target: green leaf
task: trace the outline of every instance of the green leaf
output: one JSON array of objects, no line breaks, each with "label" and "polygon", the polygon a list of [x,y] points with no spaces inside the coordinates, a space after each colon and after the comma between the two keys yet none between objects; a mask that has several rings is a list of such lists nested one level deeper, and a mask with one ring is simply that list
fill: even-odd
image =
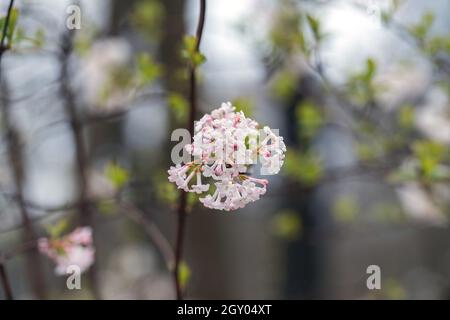
[{"label": "green leaf", "polygon": [[312,101],[306,101],[296,106],[296,114],[297,120],[299,124],[299,134],[301,138],[310,138],[314,137],[317,132],[323,124],[323,120],[321,112],[318,106],[316,106]]},{"label": "green leaf", "polygon": [[300,29],[301,23],[301,16],[299,11],[294,8],[296,7],[290,4],[286,4],[276,13],[270,31],[270,40],[274,48],[278,50],[290,53],[292,50],[297,48],[304,49],[306,45],[303,33]]},{"label": "green leaf", "polygon": [[303,226],[302,221],[298,213],[294,211],[290,210],[285,210],[276,214],[271,222],[272,226],[272,230],[275,236],[290,241],[294,240],[299,238],[302,232]]},{"label": "green leaf", "polygon": [[383,23],[387,24],[392,21],[392,20],[394,16],[398,10],[403,1],[404,0],[392,0],[388,9],[381,12],[381,18]]},{"label": "green leaf", "polygon": [[387,279],[383,289],[383,291],[385,295],[385,299],[392,300],[402,300],[406,298],[407,297],[407,293],[405,289],[401,283],[397,280],[392,278],[388,278],[390,279]]},{"label": "green leaf", "polygon": [[240,97],[233,100],[232,103],[236,108],[237,111],[242,111],[247,117],[252,116],[254,108],[254,102],[251,98],[247,97]]},{"label": "green leaf", "polygon": [[435,17],[433,13],[431,12],[426,12],[422,17],[420,22],[417,24],[410,27],[410,31],[412,35],[416,37],[419,41],[424,42],[430,30],[430,29],[434,22]]},{"label": "green leaf", "polygon": [[323,175],[322,165],[320,159],[316,153],[310,151],[302,153],[296,152],[295,150],[289,149],[286,154],[286,163],[285,161],[284,171],[288,176],[293,178],[303,184],[308,185],[312,185],[316,184]]},{"label": "green leaf", "polygon": [[354,221],[358,213],[359,209],[359,205],[356,198],[352,195],[347,195],[343,196],[339,196],[337,200],[334,203],[334,208],[333,212],[335,217],[337,221],[344,222],[349,222]]},{"label": "green leaf", "polygon": [[13,8],[11,12],[9,24],[7,32],[7,38],[10,45],[12,45],[12,41],[14,33],[17,23],[19,15],[19,11],[17,9]]},{"label": "green leaf", "polygon": [[299,32],[293,36],[293,43],[297,44],[301,51],[301,52],[307,56],[309,55],[309,51],[308,46],[306,41],[305,36],[303,32]]},{"label": "green leaf", "polygon": [[148,0],[144,1],[137,1],[133,7],[129,19],[132,25],[143,34],[145,38],[151,42],[156,42],[164,32],[162,25],[163,22],[166,17],[164,6],[162,1],[158,0]]},{"label": "green leaf", "polygon": [[183,48],[181,52],[182,53],[182,57],[188,61],[192,66],[196,67],[202,64],[206,61],[206,57],[196,49],[197,43],[197,38],[194,36],[185,36],[183,40]]},{"label": "green leaf", "polygon": [[406,129],[411,129],[414,123],[415,111],[413,106],[408,104],[407,105],[403,105],[400,109],[398,116],[398,121],[401,128]]},{"label": "green leaf", "polygon": [[92,29],[86,29],[88,30],[82,29],[85,30],[81,33],[78,33],[76,37],[74,39],[74,52],[81,56],[85,56],[90,52],[92,43],[96,37],[96,30]]},{"label": "green leaf", "polygon": [[97,204],[97,208],[100,213],[106,215],[112,215],[116,213],[117,211],[117,206],[115,201],[113,200],[102,200]]},{"label": "green leaf", "polygon": [[58,238],[62,236],[67,230],[69,226],[69,220],[66,218],[64,218],[57,221],[57,222],[53,224],[49,224],[44,227],[51,238]]},{"label": "green leaf", "polygon": [[417,165],[414,164],[416,163],[410,162],[406,162],[397,169],[389,174],[388,179],[389,183],[401,183],[415,180],[418,178]]},{"label": "green leaf", "polygon": [[108,163],[105,169],[105,175],[115,187],[119,189],[120,188],[122,187],[128,182],[129,178],[129,172],[125,169],[119,165],[113,162],[109,162],[111,163]]},{"label": "green leaf", "polygon": [[289,70],[283,70],[285,71],[278,72],[273,82],[272,89],[275,95],[279,98],[283,100],[287,100],[295,93],[296,87],[296,75]]},{"label": "green leaf", "polygon": [[381,157],[385,152],[383,148],[382,144],[377,142],[369,142],[365,143],[361,142],[356,144],[356,149],[359,159],[363,161],[367,161],[376,159]]},{"label": "green leaf", "polygon": [[372,58],[368,58],[366,62],[366,67],[365,80],[368,82],[370,82],[373,78],[375,74],[376,70],[376,63]]},{"label": "green leaf", "polygon": [[375,206],[372,211],[372,215],[377,219],[382,222],[395,223],[403,222],[404,221],[406,217],[405,217],[404,213],[398,205],[390,203],[380,203]]},{"label": "green leaf", "polygon": [[179,197],[179,193],[175,185],[175,184],[169,182],[167,176],[167,172],[157,172],[154,176],[152,180],[154,185],[156,189],[156,198],[163,203],[171,206],[175,204]]},{"label": "green leaf", "polygon": [[348,94],[358,103],[364,105],[371,101],[373,101],[378,88],[374,86],[373,80],[377,70],[377,68],[375,60],[371,58],[367,58],[365,68],[361,71],[350,76],[347,82]]},{"label": "green leaf", "polygon": [[122,91],[135,85],[135,81],[136,77],[135,72],[129,68],[125,66],[114,66],[108,70],[108,78],[101,89],[99,93],[100,103],[106,103],[112,94],[117,91]]},{"label": "green leaf", "polygon": [[320,40],[321,36],[320,23],[318,19],[308,14],[307,16],[307,20],[310,27],[316,40]]},{"label": "green leaf", "polygon": [[426,52],[427,52],[433,55],[437,54],[442,51],[443,53],[450,54],[450,35],[445,36],[437,35],[439,36],[432,37],[426,44],[426,49],[425,47]]},{"label": "green leaf", "polygon": [[189,53],[191,53],[195,51],[196,46],[197,42],[197,38],[196,37],[191,35],[188,35],[183,38],[184,50],[185,50]]},{"label": "green leaf", "polygon": [[199,195],[191,192],[187,194],[187,211],[190,212],[191,212],[193,208],[199,201]]},{"label": "green leaf", "polygon": [[186,262],[182,261],[179,266],[179,282],[182,289],[184,289],[189,281],[191,276],[191,271],[189,267]]},{"label": "green leaf", "polygon": [[42,48],[45,42],[45,33],[44,29],[40,28],[36,31],[36,32],[34,36],[34,42],[36,47],[38,48]]},{"label": "green leaf", "polygon": [[198,52],[195,52],[193,56],[193,62],[194,66],[198,66],[206,62],[206,57],[202,54]]},{"label": "green leaf", "polygon": [[188,101],[181,95],[177,93],[171,93],[168,97],[168,106],[169,106],[177,121],[182,123],[186,122],[188,114],[189,106]]},{"label": "green leaf", "polygon": [[141,85],[146,85],[152,83],[161,73],[161,69],[159,65],[155,63],[155,62],[151,56],[145,53],[140,53],[137,57],[138,80]]},{"label": "green leaf", "polygon": [[[17,23],[19,15],[19,13],[18,9],[14,8],[11,11],[10,17],[9,19],[9,23],[5,37],[5,45],[8,49],[12,46],[13,42],[13,38]],[[6,22],[6,16],[1,18],[0,19],[0,31],[3,32],[4,26]],[[2,34],[1,36],[3,37],[3,33]]]},{"label": "green leaf", "polygon": [[428,140],[422,140],[414,142],[412,148],[419,162],[420,166],[421,172],[425,178],[432,178],[434,174],[434,171],[438,169],[438,165],[443,159],[446,154],[448,154],[448,150],[446,146],[437,142]]}]

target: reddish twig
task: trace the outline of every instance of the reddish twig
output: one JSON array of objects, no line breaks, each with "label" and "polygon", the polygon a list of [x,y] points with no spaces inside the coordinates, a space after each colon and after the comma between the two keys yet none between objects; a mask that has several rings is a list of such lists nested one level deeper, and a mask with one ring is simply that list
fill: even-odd
[{"label": "reddish twig", "polygon": [[[179,274],[180,265],[182,258],[183,243],[186,219],[187,195],[182,189],[180,193],[179,203],[177,212],[178,216],[175,250],[175,258],[174,275],[176,294],[177,300],[182,300],[183,296],[182,291]],[[194,131],[194,123],[197,110],[197,97],[196,74],[196,66],[191,63],[189,67],[190,68],[189,72],[190,86],[189,96],[190,108],[188,123],[189,132],[193,137]],[[206,12],[206,0],[200,0],[200,11],[196,34],[196,50],[198,53],[201,42]]]}]

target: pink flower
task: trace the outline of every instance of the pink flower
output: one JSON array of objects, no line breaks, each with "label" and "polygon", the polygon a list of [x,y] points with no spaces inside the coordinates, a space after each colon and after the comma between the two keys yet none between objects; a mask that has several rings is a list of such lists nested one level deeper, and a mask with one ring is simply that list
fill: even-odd
[{"label": "pink flower", "polygon": [[[284,161],[286,149],[283,138],[267,126],[260,130],[257,122],[245,116],[242,111],[236,113],[234,105],[228,102],[222,104],[220,108],[214,110],[209,114],[204,115],[195,125],[195,133],[191,144],[186,145],[185,150],[195,159],[191,162],[170,167],[168,171],[170,182],[174,182],[178,188],[188,192],[202,194],[210,190],[210,184],[203,182],[207,179],[212,180],[213,191],[198,199],[208,208],[228,211],[243,208],[246,204],[258,200],[261,195],[265,194],[268,181],[264,179],[256,179],[248,175],[248,167],[255,164],[259,159],[261,163],[261,174],[266,175],[277,174],[282,166]],[[259,140],[260,132],[264,135]]]},{"label": "pink flower", "polygon": [[95,258],[95,250],[93,246],[92,233],[92,229],[89,227],[79,227],[64,237],[52,239],[46,238],[40,238],[38,241],[38,248],[40,252],[48,257],[56,263],[55,272],[58,275],[65,275],[69,266],[78,266],[82,272],[86,271],[94,262]]}]

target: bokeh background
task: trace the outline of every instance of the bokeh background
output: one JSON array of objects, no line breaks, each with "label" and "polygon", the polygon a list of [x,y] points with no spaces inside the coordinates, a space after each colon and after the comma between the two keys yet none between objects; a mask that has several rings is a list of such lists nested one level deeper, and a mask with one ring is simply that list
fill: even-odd
[{"label": "bokeh background", "polygon": [[[200,49],[207,59],[199,68],[199,118],[228,100],[259,122],[279,129],[287,144],[287,160],[280,175],[269,177],[268,193],[258,201],[233,213],[206,209],[192,197],[189,202],[182,274],[187,299],[450,299],[450,235],[449,231],[450,195],[450,5],[449,1],[391,0],[304,0],[208,0],[204,36]],[[177,191],[167,180],[171,148],[176,144],[169,139],[173,129],[186,127],[188,111],[187,63],[181,55],[184,36],[194,33],[200,7],[197,0],[108,0],[86,1],[15,0],[19,14],[13,46],[2,57],[0,167],[0,252],[9,254],[5,265],[16,298],[91,299],[174,299],[173,278],[159,249],[175,242]],[[83,290],[67,290],[64,278],[54,275],[52,262],[25,246],[36,237],[63,234],[86,222],[81,211],[89,210],[96,244],[96,266],[82,277]],[[66,27],[68,5],[77,3],[81,9],[81,29],[73,32]],[[379,265],[382,277],[381,290],[367,290],[368,265]],[[86,145],[80,172],[79,139]],[[89,202],[89,208],[72,205],[81,199]],[[3,18],[9,1],[1,1],[0,10]],[[31,221],[24,224],[24,210]]]}]

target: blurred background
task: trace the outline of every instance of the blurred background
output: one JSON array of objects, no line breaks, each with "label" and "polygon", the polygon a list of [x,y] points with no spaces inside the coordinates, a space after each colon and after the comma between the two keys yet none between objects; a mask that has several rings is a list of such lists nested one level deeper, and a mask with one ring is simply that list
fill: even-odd
[{"label": "blurred background", "polygon": [[[200,49],[207,61],[199,67],[199,111],[196,119],[228,100],[258,122],[280,130],[288,149],[282,173],[269,177],[268,191],[260,200],[232,213],[207,209],[193,197],[189,199],[181,278],[187,299],[450,299],[450,149],[450,2],[443,0],[424,1],[414,0],[265,0],[229,1],[207,0],[206,24]],[[199,11],[198,0],[111,0],[83,1],[15,0],[18,17],[10,47],[1,60],[0,212],[0,249],[15,298],[90,299],[174,299],[173,277],[165,261],[175,240],[176,210],[179,193],[167,179],[167,169],[171,166],[172,130],[187,127],[188,107],[187,62],[182,56],[185,36],[195,32]],[[82,276],[82,290],[67,290],[64,277],[54,275],[52,262],[27,245],[39,237],[60,236],[86,223],[93,226],[96,255],[95,265]],[[381,270],[381,290],[369,290],[366,285],[368,265],[378,265]],[[69,31],[66,25],[71,5],[79,5],[82,29]],[[9,1],[0,2],[0,16],[5,17]]]}]

